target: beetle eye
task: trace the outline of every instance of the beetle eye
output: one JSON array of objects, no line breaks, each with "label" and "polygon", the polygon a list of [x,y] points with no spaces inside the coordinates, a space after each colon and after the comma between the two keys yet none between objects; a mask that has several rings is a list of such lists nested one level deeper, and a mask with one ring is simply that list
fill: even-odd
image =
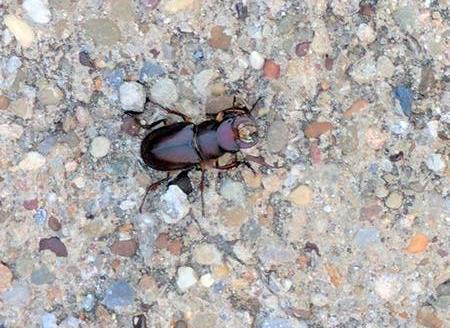
[{"label": "beetle eye", "polygon": [[255,142],[256,141],[258,137],[258,133],[257,128],[254,124],[249,123],[245,123],[238,126],[238,132],[239,138],[242,142],[251,144]]}]

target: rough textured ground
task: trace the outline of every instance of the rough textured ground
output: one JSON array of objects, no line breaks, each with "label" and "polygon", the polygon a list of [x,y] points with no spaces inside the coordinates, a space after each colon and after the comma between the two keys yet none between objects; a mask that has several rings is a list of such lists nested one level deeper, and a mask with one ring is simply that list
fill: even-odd
[{"label": "rough textured ground", "polygon": [[[0,9],[0,327],[134,327],[160,327],[193,328],[226,327],[286,328],[311,327],[449,327],[450,289],[449,252],[450,248],[449,143],[450,133],[449,48],[448,1],[264,0],[257,1],[171,0],[2,0]],[[244,167],[228,172],[209,171],[206,192],[206,217],[201,217],[198,170],[189,173],[193,189],[191,193],[185,179],[151,193],[141,215],[138,209],[147,185],[165,176],[140,164],[139,143],[145,134],[132,118],[123,116],[123,110],[143,111],[145,96],[191,116],[195,122],[231,103],[233,94],[250,103],[263,96],[255,111],[261,132],[261,142],[248,153],[265,156],[268,162],[284,166],[280,169],[259,168],[256,176]],[[148,123],[167,115],[152,104],[142,116]]]}]

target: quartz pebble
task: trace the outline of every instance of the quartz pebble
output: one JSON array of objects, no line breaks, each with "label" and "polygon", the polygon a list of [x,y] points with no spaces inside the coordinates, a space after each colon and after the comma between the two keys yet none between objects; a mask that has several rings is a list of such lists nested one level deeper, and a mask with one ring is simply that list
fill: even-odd
[{"label": "quartz pebble", "polygon": [[34,31],[32,29],[25,21],[18,17],[13,15],[6,15],[4,19],[4,23],[16,38],[23,48],[27,48],[31,47],[34,43],[35,37]]},{"label": "quartz pebble", "polygon": [[44,166],[46,162],[46,159],[40,153],[32,151],[32,152],[27,153],[25,157],[23,158],[19,164],[19,168],[25,171],[34,171],[38,170]]},{"label": "quartz pebble", "polygon": [[169,224],[174,224],[182,219],[189,213],[190,205],[186,195],[177,185],[170,185],[166,192],[161,196],[161,203],[162,217],[164,221]]},{"label": "quartz pebble", "polygon": [[135,111],[140,112],[144,110],[145,96],[144,88],[141,84],[134,82],[125,82],[120,86],[119,91],[121,105],[123,110],[128,111]]},{"label": "quartz pebble", "polygon": [[108,138],[101,136],[97,137],[95,137],[91,143],[91,145],[89,151],[92,156],[96,158],[100,158],[106,156],[109,152],[111,144],[110,140]]},{"label": "quartz pebble", "polygon": [[178,269],[177,280],[177,285],[178,287],[181,291],[185,291],[194,286],[197,282],[197,277],[194,271],[191,267],[179,267]]},{"label": "quartz pebble", "polygon": [[264,57],[259,53],[255,51],[252,51],[249,56],[249,58],[250,64],[253,69],[258,70],[262,69],[264,65]]},{"label": "quartz pebble", "polygon": [[374,283],[374,289],[377,295],[384,300],[393,300],[397,296],[401,289],[401,281],[397,275],[391,274],[384,274],[377,278]]},{"label": "quartz pebble", "polygon": [[214,279],[212,275],[209,273],[207,274],[205,274],[200,277],[200,282],[202,285],[203,286],[207,288],[211,287],[214,283]]},{"label": "quartz pebble", "polygon": [[48,8],[45,1],[40,0],[25,0],[22,5],[23,8],[29,17],[36,23],[42,24],[46,24],[50,22],[51,16],[50,10]]},{"label": "quartz pebble", "polygon": [[364,23],[363,23],[358,26],[358,29],[356,33],[360,41],[365,44],[369,44],[375,41],[376,37],[376,35],[371,26]]}]

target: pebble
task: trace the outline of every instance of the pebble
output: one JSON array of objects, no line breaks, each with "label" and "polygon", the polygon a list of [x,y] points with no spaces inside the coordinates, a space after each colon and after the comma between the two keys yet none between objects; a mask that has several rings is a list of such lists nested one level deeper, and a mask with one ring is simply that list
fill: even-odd
[{"label": "pebble", "polygon": [[144,106],[146,98],[144,89],[142,85],[138,83],[134,82],[125,82],[120,86],[119,90],[119,94],[121,105],[123,110],[128,111],[134,111],[141,112],[144,110]]},{"label": "pebble", "polygon": [[276,79],[280,78],[280,66],[272,59],[266,59],[263,67],[264,76],[269,79]]},{"label": "pebble", "polygon": [[258,256],[260,260],[264,266],[269,267],[273,265],[277,265],[286,264],[294,261],[297,255],[289,246],[283,244],[282,242],[278,241],[271,240],[260,244],[262,245],[258,250]]},{"label": "pebble", "polygon": [[26,13],[35,23],[42,24],[46,24],[50,22],[51,16],[51,15],[50,11],[47,6],[47,3],[42,1],[43,0],[25,0],[22,5],[22,6]]},{"label": "pebble", "polygon": [[25,98],[20,98],[10,103],[8,110],[13,113],[17,116],[21,118],[26,120],[32,118],[33,112],[33,105],[31,101],[29,99]]},{"label": "pebble", "polygon": [[214,26],[211,30],[211,36],[209,40],[208,39],[208,43],[211,47],[219,49],[226,50],[230,47],[231,41],[231,37],[225,34],[224,31],[224,27],[220,26]]},{"label": "pebble", "polygon": [[401,207],[402,206],[403,198],[402,194],[401,194],[397,192],[391,192],[388,196],[385,201],[386,206],[389,208],[393,209],[397,209]]},{"label": "pebble", "polygon": [[354,64],[350,72],[350,76],[359,84],[368,84],[374,81],[377,75],[376,63],[371,56],[366,56]]},{"label": "pebble", "polygon": [[395,99],[397,99],[403,112],[406,117],[411,118],[412,114],[412,110],[413,94],[410,88],[403,86],[397,86],[394,90],[394,95]]},{"label": "pebble", "polygon": [[158,80],[151,88],[150,91],[152,100],[164,106],[169,107],[173,105],[178,99],[178,93],[177,88],[174,82],[168,78]]},{"label": "pebble", "polygon": [[43,265],[41,267],[31,273],[31,278],[30,276],[31,283],[37,285],[52,284],[56,278],[54,274],[49,270],[47,266]]},{"label": "pebble", "polygon": [[204,97],[208,97],[210,93],[209,86],[212,81],[218,76],[217,71],[212,69],[207,69],[202,71],[194,76],[193,83],[195,90],[199,96]]},{"label": "pebble", "polygon": [[[267,150],[271,153],[283,153],[286,149],[289,139],[289,128],[284,121],[279,120],[272,123],[268,130],[266,139],[267,141]],[[281,130],[285,133],[280,133]]]},{"label": "pebble", "polygon": [[111,144],[110,140],[107,138],[102,136],[98,136],[93,139],[90,146],[89,151],[92,156],[96,158],[100,158],[106,156],[109,152]]},{"label": "pebble", "polygon": [[90,19],[85,22],[84,27],[86,33],[97,45],[106,46],[110,46],[120,41],[121,35],[120,30],[116,24],[111,20],[107,18],[93,18],[95,19]]},{"label": "pebble", "polygon": [[409,253],[414,253],[412,254],[420,253],[426,250],[427,246],[428,246],[429,240],[427,236],[425,234],[421,233],[416,233],[410,240],[406,250]]},{"label": "pebble", "polygon": [[40,89],[37,95],[38,98],[41,103],[46,106],[51,105],[58,105],[62,99],[63,98],[63,94],[60,89],[54,86],[44,86],[46,87]]},{"label": "pebble", "polygon": [[249,61],[252,68],[256,70],[259,70],[263,68],[264,64],[265,61],[263,56],[258,52],[254,51],[252,51],[249,56]]},{"label": "pebble", "polygon": [[197,283],[197,277],[194,271],[191,267],[180,267],[178,268],[177,281],[177,285],[180,290],[184,292],[193,286]]},{"label": "pebble", "polygon": [[124,307],[132,304],[134,300],[134,292],[132,287],[125,281],[119,280],[113,282],[106,291],[105,296],[102,302],[108,309],[113,310],[118,307]]},{"label": "pebble", "polygon": [[382,276],[377,278],[374,283],[374,289],[377,295],[384,300],[392,300],[396,298],[401,289],[401,279],[397,275],[393,274],[383,274]]},{"label": "pebble", "polygon": [[380,234],[378,230],[378,229],[372,227],[370,228],[365,228],[359,229],[355,236],[354,241],[355,239],[355,244],[361,249],[365,249],[371,245],[380,242]]},{"label": "pebble", "polygon": [[325,295],[321,293],[316,293],[312,295],[311,296],[311,303],[316,306],[318,307],[322,307],[326,306],[329,302],[328,297]]},{"label": "pebble", "polygon": [[429,169],[435,173],[440,174],[442,174],[446,168],[446,163],[443,158],[444,157],[440,154],[430,154],[427,159],[425,163],[428,169]]},{"label": "pebble", "polygon": [[105,79],[108,84],[113,87],[118,88],[121,86],[125,77],[125,73],[123,69],[119,68],[111,70],[106,70],[105,73]]},{"label": "pebble", "polygon": [[200,277],[200,282],[204,287],[209,288],[213,285],[215,280],[214,280],[213,276],[209,273],[205,274]]},{"label": "pebble", "polygon": [[391,132],[397,135],[406,135],[408,131],[409,127],[409,123],[405,121],[400,120],[398,121],[392,122],[392,123],[389,128],[390,128]]},{"label": "pebble", "polygon": [[325,25],[323,24],[322,24],[315,29],[314,37],[312,41],[311,46],[312,51],[313,51],[319,55],[324,55],[328,54],[332,52],[332,44],[327,30]]},{"label": "pebble", "polygon": [[140,80],[142,81],[146,81],[153,77],[157,77],[162,76],[166,73],[165,69],[156,62],[150,61],[146,61],[143,66],[140,72]]},{"label": "pebble", "polygon": [[308,42],[302,42],[296,45],[295,50],[295,52],[298,57],[303,57],[307,55],[309,51],[311,43],[312,42],[306,41]]},{"label": "pebble", "polygon": [[366,132],[366,139],[369,146],[371,148],[375,150],[379,150],[383,148],[386,141],[386,136],[379,131],[372,128],[369,128]]},{"label": "pebble", "polygon": [[13,15],[5,15],[4,22],[7,27],[15,37],[22,47],[27,48],[31,47],[33,44],[35,39],[35,35],[32,29],[25,21],[18,17]]},{"label": "pebble", "polygon": [[245,200],[245,195],[244,188],[242,184],[242,183],[234,181],[230,179],[225,179],[222,183],[220,189],[220,194],[227,200],[235,203],[236,204],[243,204]]},{"label": "pebble", "polygon": [[194,9],[198,2],[198,0],[170,0],[165,2],[164,11],[165,11],[172,14],[183,11],[189,11],[193,9]]},{"label": "pebble", "polygon": [[193,253],[193,260],[202,265],[207,265],[220,264],[222,261],[222,255],[215,245],[211,244],[207,244],[206,243],[198,245],[194,248]]},{"label": "pebble", "polygon": [[24,129],[23,127],[17,124],[13,123],[8,124],[4,123],[6,124],[0,124],[0,137],[2,137],[6,139],[14,140],[18,140],[23,135]]},{"label": "pebble", "polygon": [[56,328],[58,327],[57,323],[57,319],[54,313],[46,313],[41,316],[41,328]]},{"label": "pebble", "polygon": [[376,67],[377,71],[377,76],[381,78],[388,78],[392,77],[395,71],[395,67],[391,60],[386,56],[380,56],[377,61]]},{"label": "pebble", "polygon": [[83,300],[82,306],[84,310],[88,312],[92,311],[95,305],[95,296],[92,294],[87,294]]},{"label": "pebble", "polygon": [[333,126],[331,122],[313,122],[308,124],[304,131],[306,137],[311,138],[319,138],[321,135],[326,133],[332,130]]},{"label": "pebble", "polygon": [[62,226],[59,220],[56,218],[52,216],[51,216],[48,221],[48,225],[50,229],[56,232],[61,230]]},{"label": "pebble", "polygon": [[288,199],[294,204],[299,207],[307,207],[311,204],[313,197],[313,192],[308,186],[304,185],[300,185],[289,194]]},{"label": "pebble", "polygon": [[361,98],[353,102],[353,103],[343,114],[344,118],[346,118],[348,119],[354,116],[355,115],[360,113],[364,111],[368,108],[369,104],[370,103],[366,100]]},{"label": "pebble", "polygon": [[400,7],[393,15],[395,22],[405,31],[412,33],[414,28],[419,25],[418,22],[418,12],[415,6],[413,5],[405,5],[407,6]]},{"label": "pebble", "polygon": [[416,314],[416,321],[422,326],[428,328],[445,328],[444,323],[437,315],[435,310],[430,306],[424,306],[419,309],[418,310]]},{"label": "pebble", "polygon": [[363,23],[358,26],[358,28],[356,34],[360,41],[365,44],[369,44],[375,41],[376,39],[376,35],[374,31],[370,25]]},{"label": "pebble", "polygon": [[59,238],[59,237],[54,236],[49,238],[44,238],[39,241],[39,251],[48,250],[52,251],[57,257],[67,257],[68,255],[67,249],[65,245]]},{"label": "pebble", "polygon": [[0,294],[0,299],[11,307],[23,308],[27,306],[30,302],[32,294],[30,289],[28,286],[18,282],[12,284],[12,286],[5,292]]},{"label": "pebble", "polygon": [[174,224],[178,222],[185,217],[188,213],[190,208],[190,204],[185,193],[176,185],[170,185],[165,193],[161,197],[161,205],[160,207],[163,220],[168,224]]},{"label": "pebble", "polygon": [[10,102],[9,98],[3,95],[0,95],[0,110],[4,110],[7,109],[10,103]]},{"label": "pebble", "polygon": [[131,240],[119,240],[114,242],[111,246],[111,251],[113,254],[125,257],[132,257],[135,255],[137,250],[139,246],[138,241],[134,239],[129,239]]},{"label": "pebble", "polygon": [[37,170],[41,168],[46,164],[46,160],[44,156],[37,152],[31,151],[26,154],[24,158],[20,161],[19,165],[18,165],[21,170],[28,171],[33,171]]},{"label": "pebble", "polygon": [[13,279],[13,275],[10,269],[5,265],[0,262],[0,293],[2,293],[4,292],[11,287],[11,284]]}]

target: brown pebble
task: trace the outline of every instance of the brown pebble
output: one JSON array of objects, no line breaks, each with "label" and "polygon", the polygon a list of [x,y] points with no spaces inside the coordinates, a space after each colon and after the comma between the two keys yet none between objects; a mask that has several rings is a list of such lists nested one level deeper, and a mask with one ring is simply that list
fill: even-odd
[{"label": "brown pebble", "polygon": [[48,250],[52,251],[58,257],[67,257],[68,255],[67,249],[63,242],[58,238],[60,237],[52,237],[48,238],[40,239],[39,244],[39,251]]},{"label": "brown pebble", "polygon": [[12,279],[13,279],[13,275],[10,269],[5,265],[0,262],[0,293],[1,293],[7,290],[11,285]]},{"label": "brown pebble", "polygon": [[140,127],[135,118],[131,117],[132,116],[128,116],[123,119],[122,124],[120,128],[121,132],[123,132],[131,136],[137,136],[139,133]]},{"label": "brown pebble", "polygon": [[295,52],[298,57],[302,57],[307,55],[310,47],[311,42],[307,41],[308,42],[302,42],[296,45]]},{"label": "brown pebble", "polygon": [[171,240],[167,248],[170,253],[175,256],[180,256],[181,254],[183,245],[181,239]]},{"label": "brown pebble", "polygon": [[52,216],[51,216],[48,221],[48,224],[49,228],[56,232],[57,231],[61,230],[62,226],[58,219]]},{"label": "brown pebble", "polygon": [[327,55],[326,54],[325,60],[325,64],[324,62],[325,68],[329,71],[331,71],[333,67],[334,61],[332,58]]},{"label": "brown pebble", "polygon": [[111,247],[111,251],[113,254],[125,257],[131,257],[135,255],[139,245],[137,241],[135,239],[132,239],[128,240],[119,240],[114,242]]},{"label": "brown pebble", "polygon": [[23,203],[23,207],[28,210],[34,210],[38,208],[38,199],[36,198],[32,198],[34,199],[25,200]]},{"label": "brown pebble", "polygon": [[219,49],[226,50],[230,47],[231,39],[231,37],[227,35],[223,32],[224,28],[221,26],[214,26],[211,30],[211,37],[208,41],[208,43],[211,47]]},{"label": "brown pebble", "polygon": [[360,98],[353,102],[353,104],[344,112],[343,116],[348,119],[352,117],[355,114],[357,114],[367,109],[369,105],[368,101],[364,99]]},{"label": "brown pebble", "polygon": [[278,79],[280,76],[280,67],[274,60],[270,59],[266,59],[264,65],[263,70],[265,78],[266,77],[269,79]]},{"label": "brown pebble", "polygon": [[5,97],[7,96],[1,95],[0,96],[0,110],[4,110],[7,109],[10,103],[10,102],[9,98]]},{"label": "brown pebble", "polygon": [[375,15],[375,6],[371,4],[367,3],[361,3],[360,6],[360,14],[364,16],[371,17]]},{"label": "brown pebble", "polygon": [[311,138],[317,138],[321,136],[323,134],[331,130],[332,130],[333,126],[332,123],[328,122],[317,122],[317,121],[309,124],[306,128],[304,132],[306,137]]},{"label": "brown pebble", "polygon": [[169,239],[169,235],[166,233],[160,233],[157,238],[155,242],[155,246],[160,249],[167,249],[168,246],[170,241]]}]

